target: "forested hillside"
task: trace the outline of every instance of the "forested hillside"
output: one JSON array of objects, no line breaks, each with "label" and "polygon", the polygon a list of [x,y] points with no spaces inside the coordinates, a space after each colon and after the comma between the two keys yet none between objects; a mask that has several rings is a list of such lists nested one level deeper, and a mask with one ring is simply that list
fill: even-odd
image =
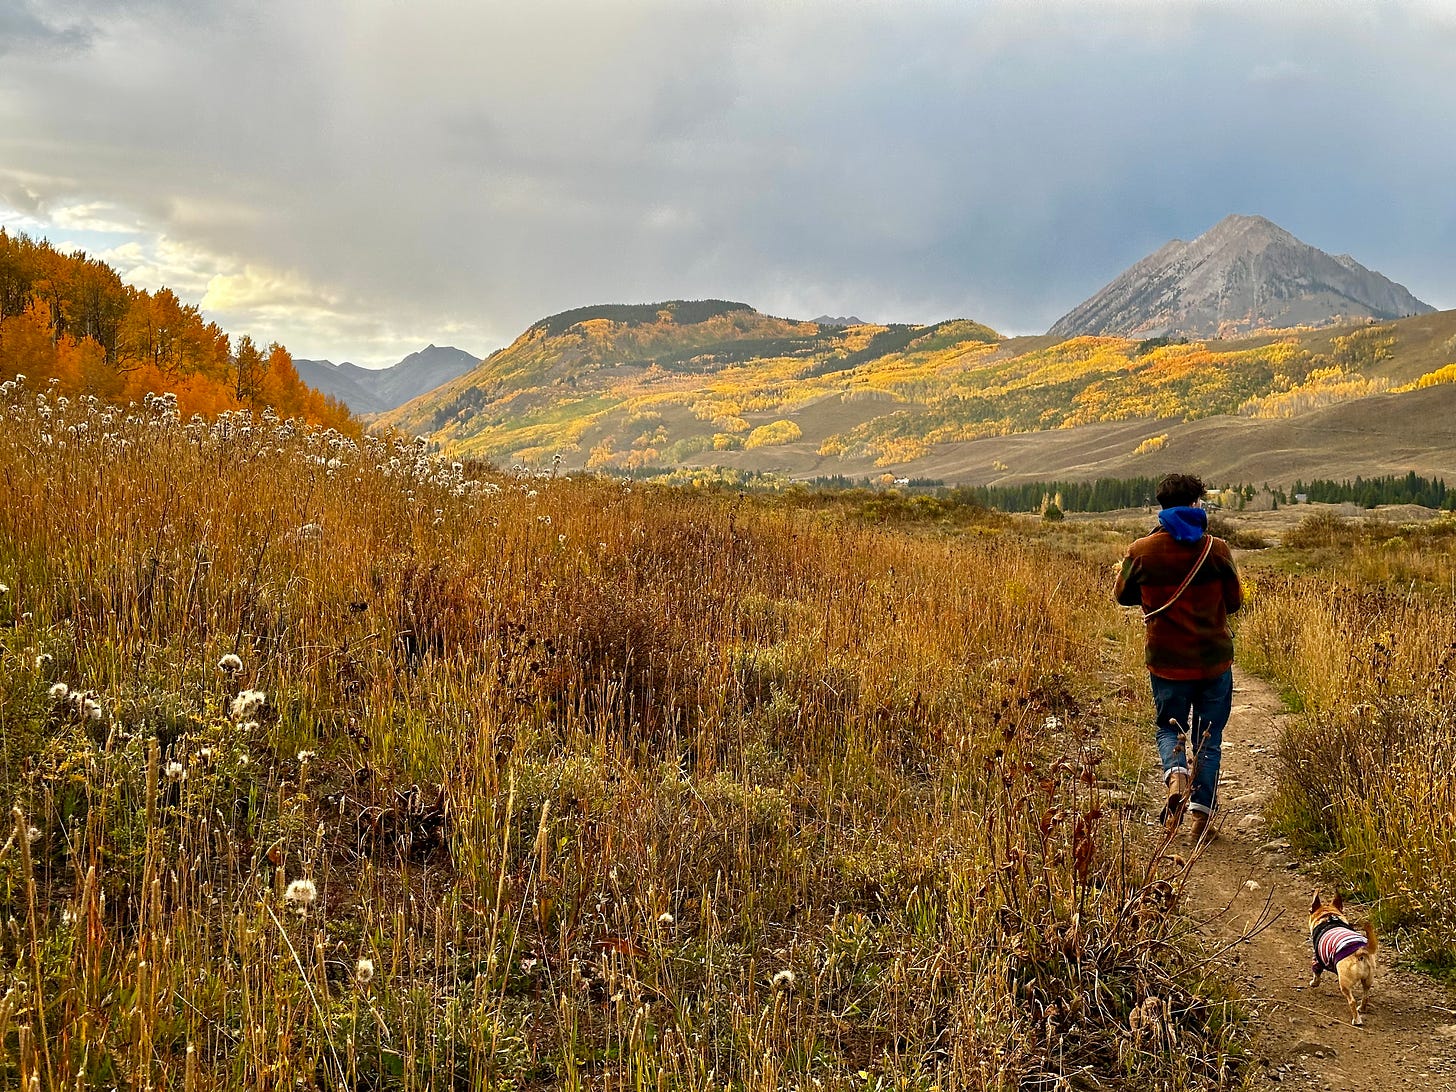
[{"label": "forested hillside", "polygon": [[168,289],[150,292],[125,284],[110,265],[79,252],[64,254],[46,242],[0,230],[0,382],[21,375],[39,386],[54,378],[62,394],[90,394],[109,402],[139,401],[148,393],[175,392],[181,414],[214,416],[222,411],[271,408],[283,417],[299,417],[352,434],[361,430],[345,406],[301,382],[287,349],[275,342],[262,347],[245,334],[235,340]]},{"label": "forested hillside", "polygon": [[[916,463],[950,446],[988,438],[1121,421],[1184,422],[1219,416],[1280,421],[1379,394],[1440,385],[1456,376],[1456,314],[1444,313],[1380,325],[1277,331],[1239,340],[1117,337],[1006,338],[974,320],[952,320],[929,326],[822,326],[768,317],[742,303],[676,301],[662,304],[584,308],[543,319],[475,369],[390,413],[384,421],[407,432],[428,434],[450,452],[530,465],[550,463],[558,454],[565,466],[630,472],[712,465],[813,475],[866,473],[878,468],[902,468],[910,475],[930,472]],[[1164,427],[1128,444],[1128,451],[1155,450],[1166,439]]]}]

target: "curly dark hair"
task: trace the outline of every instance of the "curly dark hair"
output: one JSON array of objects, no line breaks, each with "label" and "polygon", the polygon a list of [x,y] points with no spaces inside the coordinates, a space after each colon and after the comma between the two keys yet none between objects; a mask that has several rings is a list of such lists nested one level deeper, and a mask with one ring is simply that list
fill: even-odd
[{"label": "curly dark hair", "polygon": [[1186,474],[1175,473],[1165,476],[1160,482],[1156,491],[1156,498],[1161,508],[1167,508],[1191,505],[1202,498],[1206,491],[1205,483],[1198,476]]}]

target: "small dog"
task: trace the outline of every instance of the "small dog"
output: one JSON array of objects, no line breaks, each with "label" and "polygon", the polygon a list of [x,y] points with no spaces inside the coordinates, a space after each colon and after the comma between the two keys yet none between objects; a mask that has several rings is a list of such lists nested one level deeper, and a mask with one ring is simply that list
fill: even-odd
[{"label": "small dog", "polygon": [[[1317,987],[1322,971],[1337,973],[1341,991],[1350,1007],[1353,1026],[1364,1026],[1363,1014],[1373,982],[1379,945],[1376,937],[1368,922],[1359,933],[1341,915],[1343,904],[1338,891],[1329,905],[1322,904],[1320,893],[1315,891],[1310,908],[1309,927],[1313,952],[1311,987]],[[1362,988],[1357,1002],[1355,992],[1357,984]]]}]

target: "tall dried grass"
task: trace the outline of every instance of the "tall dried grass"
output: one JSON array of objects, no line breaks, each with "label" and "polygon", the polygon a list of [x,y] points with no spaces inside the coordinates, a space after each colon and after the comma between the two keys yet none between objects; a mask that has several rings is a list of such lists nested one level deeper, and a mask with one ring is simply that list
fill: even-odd
[{"label": "tall dried grass", "polygon": [[1416,953],[1437,966],[1456,967],[1456,837],[1450,824],[1456,805],[1456,601],[1448,590],[1453,571],[1449,520],[1407,529],[1323,519],[1308,520],[1290,539],[1315,560],[1310,572],[1263,579],[1239,634],[1247,664],[1276,678],[1302,711],[1285,734],[1279,751],[1280,783],[1274,811],[1284,829],[1309,849],[1328,852],[1347,880],[1378,901],[1380,917],[1389,925],[1409,925]]},{"label": "tall dried grass", "polygon": [[850,514],[443,464],[414,444],[347,438],[246,415],[182,422],[166,397],[126,410],[53,398],[17,382],[0,387],[0,583],[0,786],[16,808],[0,861],[0,1075],[15,1087],[348,1088],[997,1088],[1226,1085],[1240,1045],[1235,1015],[1176,913],[1180,866],[1142,853],[1108,799],[1103,729],[1117,719],[1097,672],[1124,662],[1100,570],[996,530],[920,538],[866,527]]}]

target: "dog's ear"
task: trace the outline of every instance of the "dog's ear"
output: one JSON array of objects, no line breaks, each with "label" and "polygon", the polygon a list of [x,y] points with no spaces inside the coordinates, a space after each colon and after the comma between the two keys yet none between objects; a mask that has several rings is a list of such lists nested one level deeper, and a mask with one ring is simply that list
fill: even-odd
[{"label": "dog's ear", "polygon": [[1342,910],[1343,902],[1341,894],[1337,891],[1334,893],[1333,906],[1336,911]]},{"label": "dog's ear", "polygon": [[1319,910],[1322,905],[1319,889],[1316,889],[1313,894],[1310,910],[1311,914]]}]

